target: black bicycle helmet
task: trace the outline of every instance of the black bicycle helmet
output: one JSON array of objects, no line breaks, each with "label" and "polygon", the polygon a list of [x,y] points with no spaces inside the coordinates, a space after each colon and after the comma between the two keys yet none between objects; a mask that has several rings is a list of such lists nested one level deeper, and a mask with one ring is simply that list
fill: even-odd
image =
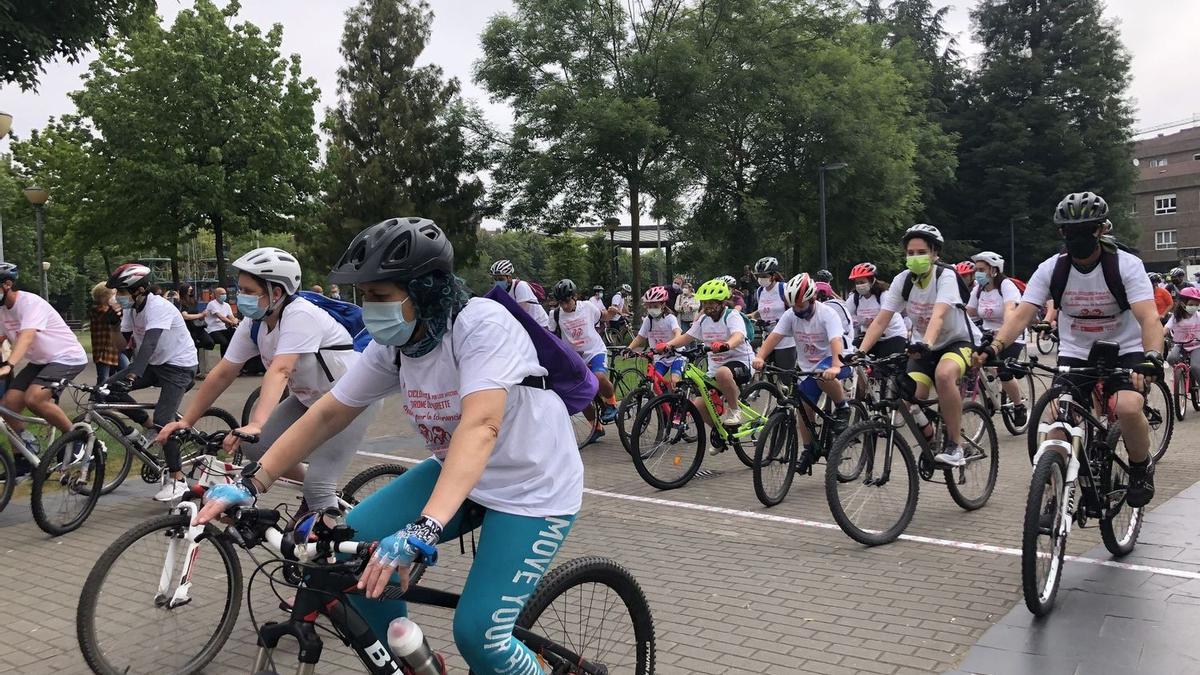
[{"label": "black bicycle helmet", "polygon": [[9,280],[16,280],[18,277],[18,267],[16,264],[8,262],[0,262],[0,283]]},{"label": "black bicycle helmet", "polygon": [[431,220],[417,217],[403,217],[390,219],[364,229],[352,241],[344,254],[328,276],[330,283],[358,283],[385,280],[403,282],[437,271],[449,274],[453,272],[453,246],[440,228]]},{"label": "black bicycle helmet", "polygon": [[833,275],[830,271],[825,269],[821,269],[816,272],[814,276],[815,281],[820,282],[831,283],[833,279]]},{"label": "black bicycle helmet", "polygon": [[756,262],[753,268],[753,274],[758,275],[774,274],[778,272],[779,266],[778,260],[774,257],[768,256],[760,259]]},{"label": "black bicycle helmet", "polygon": [[1077,224],[1098,224],[1106,220],[1109,214],[1109,207],[1103,198],[1091,192],[1071,193],[1063,198],[1055,209],[1054,218],[1054,224],[1058,226]]},{"label": "black bicycle helmet", "polygon": [[553,297],[560,302],[575,297],[577,290],[576,284],[571,279],[563,279],[555,284],[552,291]]}]

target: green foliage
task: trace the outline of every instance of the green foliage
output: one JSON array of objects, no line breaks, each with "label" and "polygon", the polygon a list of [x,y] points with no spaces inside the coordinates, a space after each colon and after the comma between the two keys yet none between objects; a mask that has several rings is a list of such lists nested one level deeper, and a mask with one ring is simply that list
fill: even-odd
[{"label": "green foliage", "polygon": [[578,285],[585,283],[588,269],[586,262],[586,244],[583,238],[570,234],[561,234],[554,236],[548,237],[545,244],[547,254],[545,283],[551,285],[562,279],[571,279]]},{"label": "green foliage", "polygon": [[156,3],[151,0],[72,0],[68,2],[41,2],[20,0],[13,2],[0,2],[0,33],[5,37],[0,43],[0,81],[19,85],[23,90],[36,89],[44,63],[61,56],[71,62],[77,62],[82,54],[95,43],[102,43],[115,33],[123,33],[153,16]]},{"label": "green foliage", "polygon": [[347,62],[338,72],[339,105],[327,114],[325,125],[331,136],[327,151],[324,225],[307,247],[314,258],[332,266],[355,234],[368,225],[397,216],[422,216],[436,221],[452,240],[459,263],[469,263],[475,256],[476,235],[482,215],[483,184],[474,174],[484,168],[484,141],[474,130],[485,129],[480,113],[462,100],[457,79],[444,80],[440,66],[415,66],[429,39],[432,14],[424,0],[363,0],[348,12],[340,51]]}]

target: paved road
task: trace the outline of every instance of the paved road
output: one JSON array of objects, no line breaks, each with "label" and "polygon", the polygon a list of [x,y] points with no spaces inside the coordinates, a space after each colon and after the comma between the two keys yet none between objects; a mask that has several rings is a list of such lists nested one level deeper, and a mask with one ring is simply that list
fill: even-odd
[{"label": "paved road", "polygon": [[[990,504],[977,512],[963,513],[938,484],[924,484],[910,539],[872,550],[857,545],[833,525],[817,478],[798,478],[786,502],[772,509],[761,508],[753,494],[751,473],[730,453],[705,460],[714,474],[673,492],[659,492],[642,483],[614,436],[584,451],[588,490],[581,515],[558,560],[598,553],[618,559],[634,572],[652,603],[657,630],[659,673],[927,673],[958,669],[971,646],[1020,600],[1018,560],[1019,532],[1029,472],[1023,440],[1010,439],[1001,428],[1000,480]],[[99,553],[121,532],[164,509],[147,498],[151,490],[134,478],[102,501],[84,528],[60,539],[49,539],[34,526],[26,503],[14,502],[0,516],[0,611],[8,631],[0,644],[0,673],[86,672],[74,638],[74,612],[82,581]],[[1193,483],[1200,467],[1196,433],[1200,423],[1191,418],[1179,428],[1167,462],[1160,467],[1158,505]],[[418,438],[401,419],[399,405],[391,400],[372,428],[367,452],[404,458],[422,457]],[[254,638],[244,609],[229,644],[207,672],[234,673],[248,671]],[[422,612],[414,616],[459,672],[466,670],[453,651],[447,612]],[[471,561],[448,544],[441,565],[427,577],[428,583],[455,588]],[[328,638],[323,672],[344,672],[355,668],[344,647]],[[256,382],[244,378],[219,403],[235,412]],[[1100,542],[1095,529],[1074,533],[1069,553],[1083,554]],[[253,592],[258,617],[280,616],[264,587]],[[377,456],[361,456],[346,475],[383,460]],[[282,671],[290,672],[291,657],[284,648],[278,654]],[[1116,568],[1103,568],[1108,575],[1132,574]]]}]

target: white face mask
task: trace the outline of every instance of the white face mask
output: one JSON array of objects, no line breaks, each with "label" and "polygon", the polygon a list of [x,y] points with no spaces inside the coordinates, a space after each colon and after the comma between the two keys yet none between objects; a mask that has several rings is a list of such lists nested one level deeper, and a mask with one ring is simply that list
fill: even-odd
[{"label": "white face mask", "polygon": [[646,310],[648,315],[653,318],[658,318],[663,314],[663,309],[656,307],[651,307]]},{"label": "white face mask", "polygon": [[867,296],[870,292],[871,288],[871,284],[867,283],[860,283],[855,285],[856,292],[863,296]]},{"label": "white face mask", "polygon": [[760,287],[765,288],[769,287],[773,281],[773,279],[769,277],[764,278],[758,278],[757,280]]},{"label": "white face mask", "polygon": [[1193,315],[1200,309],[1200,305],[1185,305],[1184,308],[1187,314]]}]

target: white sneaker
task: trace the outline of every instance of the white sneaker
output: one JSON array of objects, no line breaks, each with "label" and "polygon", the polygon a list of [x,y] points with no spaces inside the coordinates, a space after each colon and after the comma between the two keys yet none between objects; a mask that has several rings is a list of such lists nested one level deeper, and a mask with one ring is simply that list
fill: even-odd
[{"label": "white sneaker", "polygon": [[188,486],[185,480],[168,480],[161,489],[153,496],[153,499],[160,502],[169,502],[179,500],[188,492]]},{"label": "white sneaker", "polygon": [[741,409],[733,409],[728,411],[720,417],[721,424],[724,426],[738,426],[745,422]]},{"label": "white sneaker", "polygon": [[941,453],[937,454],[934,458],[936,462],[956,467],[962,466],[966,464],[963,451],[960,446],[955,445],[944,449]]}]

